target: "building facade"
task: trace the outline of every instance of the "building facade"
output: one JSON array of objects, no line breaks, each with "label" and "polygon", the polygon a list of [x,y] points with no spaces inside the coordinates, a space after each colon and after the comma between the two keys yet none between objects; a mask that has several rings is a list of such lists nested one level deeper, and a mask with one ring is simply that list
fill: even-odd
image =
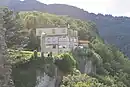
[{"label": "building facade", "polygon": [[45,52],[51,52],[55,54],[57,54],[67,52],[72,50],[76,47],[78,46],[78,32],[76,30],[72,30],[67,28],[37,28],[36,33],[36,35],[40,37],[43,32],[47,35],[45,36],[45,40],[44,44],[45,42],[45,47],[42,49],[45,49]]}]

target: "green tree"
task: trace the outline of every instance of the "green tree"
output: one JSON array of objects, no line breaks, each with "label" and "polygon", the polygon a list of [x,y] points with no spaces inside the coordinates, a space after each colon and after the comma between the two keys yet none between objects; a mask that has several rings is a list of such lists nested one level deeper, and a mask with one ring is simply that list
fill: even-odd
[{"label": "green tree", "polygon": [[65,54],[63,54],[59,55],[55,61],[55,63],[59,69],[60,70],[65,74],[72,72],[73,70],[76,66],[76,62],[74,58],[72,58],[74,57],[67,53]]},{"label": "green tree", "polygon": [[0,73],[0,78],[1,84],[0,82],[0,87],[14,87],[13,84],[14,86],[13,81],[11,78],[11,72],[12,74],[11,66],[10,62],[7,60],[9,60],[7,55],[8,55],[7,51],[7,47],[6,43],[5,34],[8,30],[8,27],[7,30],[3,28],[3,26],[6,27],[4,26],[5,20],[2,18],[4,18],[6,14],[6,10],[7,11],[9,10],[6,8],[0,8],[0,70],[1,68]]},{"label": "green tree", "polygon": [[25,24],[25,29],[26,27],[29,31],[29,39],[28,43],[26,47],[30,50],[37,50],[39,46],[39,42],[37,37],[36,34],[36,29],[38,24],[37,17],[33,14],[28,14],[30,15],[26,15],[24,20]]},{"label": "green tree", "polygon": [[7,30],[5,34],[6,34],[6,39],[7,47],[11,48],[12,47],[16,45],[20,45],[23,39],[19,36],[21,36],[19,31],[22,29],[22,25],[21,25],[19,20],[20,20],[18,13],[14,13],[13,11],[9,10],[6,8],[2,11],[6,14],[3,16],[4,22],[3,27],[7,29],[5,30]]},{"label": "green tree", "polygon": [[37,17],[32,14],[28,15],[26,15],[24,20],[25,24],[25,28],[29,29],[27,30],[32,29],[36,29],[37,25]]}]

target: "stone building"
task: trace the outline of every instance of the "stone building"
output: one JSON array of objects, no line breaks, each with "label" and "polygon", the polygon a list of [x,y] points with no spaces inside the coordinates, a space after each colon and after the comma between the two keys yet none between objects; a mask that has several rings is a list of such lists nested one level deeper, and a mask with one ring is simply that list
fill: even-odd
[{"label": "stone building", "polygon": [[42,44],[45,44],[45,47],[41,49],[44,49],[44,52],[51,52],[55,54],[57,54],[67,52],[72,50],[76,47],[78,46],[78,32],[76,30],[72,30],[65,27],[60,27],[56,28],[55,27],[51,28],[37,28],[36,31],[36,35],[40,37],[43,32],[46,34],[45,38],[45,42]]}]

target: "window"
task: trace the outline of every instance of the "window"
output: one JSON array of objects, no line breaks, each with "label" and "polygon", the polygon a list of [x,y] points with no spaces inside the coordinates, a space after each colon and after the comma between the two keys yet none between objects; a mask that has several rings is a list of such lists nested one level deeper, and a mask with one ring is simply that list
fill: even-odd
[{"label": "window", "polygon": [[51,37],[50,39],[48,36],[47,41],[48,44],[51,43]]},{"label": "window", "polygon": [[65,33],[66,32],[64,28],[62,31],[62,33]]},{"label": "window", "polygon": [[55,34],[55,29],[52,29],[52,34]]},{"label": "window", "polygon": [[53,49],[57,48],[56,47],[56,45],[53,45]]},{"label": "window", "polygon": [[48,45],[46,47],[47,49],[52,47]]},{"label": "window", "polygon": [[42,31],[43,30],[39,30],[38,34],[41,35]]}]

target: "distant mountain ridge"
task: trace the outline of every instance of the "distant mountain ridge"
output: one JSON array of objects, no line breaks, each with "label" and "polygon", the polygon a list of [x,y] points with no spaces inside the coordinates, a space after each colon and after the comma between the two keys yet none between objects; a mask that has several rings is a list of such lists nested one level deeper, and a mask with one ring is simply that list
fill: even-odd
[{"label": "distant mountain ridge", "polygon": [[109,43],[114,44],[118,47],[126,54],[130,57],[130,27],[129,22],[130,24],[130,18],[128,17],[114,17],[111,15],[107,15],[97,14],[97,15],[93,13],[88,13],[90,12],[85,11],[82,9],[76,7],[63,4],[51,4],[47,5],[35,0],[27,0],[23,1],[17,0],[4,0],[0,2],[0,6],[7,6],[11,9],[17,11],[35,11],[33,10],[39,11],[46,12],[58,15],[66,15],[71,16],[71,17],[80,19],[85,21],[86,20],[94,21],[96,24],[98,28],[98,30],[102,38],[103,38]]}]

